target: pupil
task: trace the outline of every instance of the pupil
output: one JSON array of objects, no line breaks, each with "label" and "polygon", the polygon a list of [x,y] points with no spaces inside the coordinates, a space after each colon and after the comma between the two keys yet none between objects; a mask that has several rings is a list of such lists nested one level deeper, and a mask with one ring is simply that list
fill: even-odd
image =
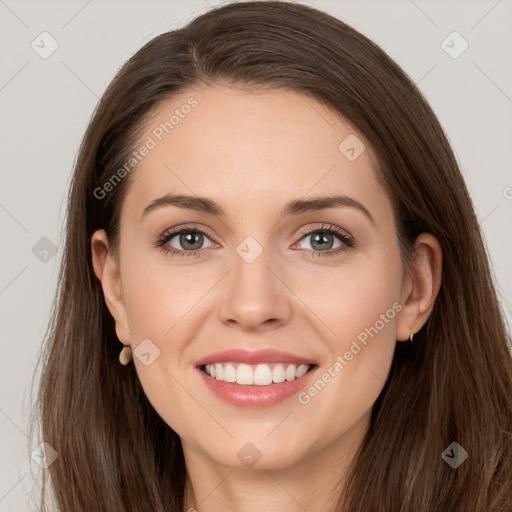
[{"label": "pupil", "polygon": [[197,246],[195,247],[191,247],[191,249],[198,249],[201,247],[202,243],[202,234],[200,233],[187,233],[181,235],[180,243],[186,248],[186,244],[194,244],[194,239]]},{"label": "pupil", "polygon": [[[330,244],[329,245],[328,237],[332,237],[332,235],[323,233],[317,233],[313,235],[313,238],[312,247],[315,248],[315,244],[319,244],[318,248],[323,249],[330,249],[332,246],[332,240]],[[327,248],[325,245],[326,243],[328,246]]]}]

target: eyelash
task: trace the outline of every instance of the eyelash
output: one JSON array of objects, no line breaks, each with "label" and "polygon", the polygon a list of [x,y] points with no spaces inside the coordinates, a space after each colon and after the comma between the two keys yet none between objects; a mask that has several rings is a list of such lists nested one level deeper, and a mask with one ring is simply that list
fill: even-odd
[{"label": "eyelash", "polygon": [[[344,245],[336,249],[332,249],[328,251],[317,251],[307,250],[313,253],[310,257],[332,257],[349,250],[354,247],[354,239],[348,235],[343,231],[335,226],[327,224],[322,224],[321,226],[310,230],[301,230],[299,241],[306,236],[321,233],[335,234]],[[165,246],[169,241],[177,235],[184,233],[199,233],[209,238],[213,238],[209,234],[196,226],[187,226],[178,230],[164,233],[155,241],[154,246],[162,249],[167,254],[171,254],[171,256],[193,257],[198,256],[203,249],[199,250],[187,251],[177,250],[174,248]]]}]

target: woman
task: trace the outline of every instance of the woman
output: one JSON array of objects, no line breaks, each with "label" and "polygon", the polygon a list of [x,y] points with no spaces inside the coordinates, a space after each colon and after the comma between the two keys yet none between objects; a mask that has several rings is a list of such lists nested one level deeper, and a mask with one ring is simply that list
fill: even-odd
[{"label": "woman", "polygon": [[509,343],[474,208],[450,146],[432,110],[409,78],[378,46],[339,20],[308,6],[269,1],[231,4],[209,11],[182,28],[153,38],[125,64],[103,95],[82,142],[69,197],[66,246],[55,310],[48,336],[39,397],[43,439],[59,456],[47,467],[59,510],[160,511],[274,510],[419,512],[444,511],[512,511],[512,366]]}]

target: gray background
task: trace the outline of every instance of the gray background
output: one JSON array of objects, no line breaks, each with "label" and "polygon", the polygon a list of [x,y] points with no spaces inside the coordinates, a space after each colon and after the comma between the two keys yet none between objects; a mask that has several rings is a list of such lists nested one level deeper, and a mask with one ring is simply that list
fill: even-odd
[{"label": "gray background", "polygon": [[[27,438],[27,420],[32,401],[30,384],[53,297],[62,248],[61,229],[65,213],[65,198],[78,145],[100,95],[124,61],[153,36],[178,27],[220,2],[200,0],[188,1],[69,1],[55,2],[0,0],[0,67],[1,157],[0,220],[2,245],[0,272],[1,343],[0,374],[0,511],[35,511],[33,477],[42,471],[29,454],[34,448]],[[375,41],[397,61],[423,91],[450,138],[471,193],[485,236],[502,304],[509,322],[512,317],[512,274],[510,269],[512,204],[512,128],[512,60],[512,4],[511,0],[438,1],[415,0],[383,1],[314,0],[307,2],[345,21]],[[455,30],[470,44],[458,58],[452,58],[440,44]],[[38,37],[45,30],[58,42],[58,49],[45,60],[31,48],[32,41],[47,52],[51,40]],[[452,37],[447,40],[452,52],[460,50],[462,42]]]}]

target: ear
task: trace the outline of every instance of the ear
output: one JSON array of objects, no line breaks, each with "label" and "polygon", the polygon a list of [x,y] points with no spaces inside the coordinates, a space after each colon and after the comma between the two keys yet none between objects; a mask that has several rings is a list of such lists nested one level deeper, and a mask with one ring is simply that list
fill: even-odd
[{"label": "ear", "polygon": [[108,239],[104,229],[95,231],[91,238],[92,261],[95,274],[101,283],[106,303],[109,310],[115,321],[115,326],[117,337],[124,345],[131,345],[126,310],[122,291],[119,266],[110,249]]},{"label": "ear", "polygon": [[410,272],[403,281],[400,302],[403,306],[397,324],[397,340],[402,341],[408,340],[411,334],[418,332],[426,322],[432,311],[441,285],[442,267],[442,249],[436,237],[428,233],[422,233],[417,238],[415,244],[415,257]]}]

